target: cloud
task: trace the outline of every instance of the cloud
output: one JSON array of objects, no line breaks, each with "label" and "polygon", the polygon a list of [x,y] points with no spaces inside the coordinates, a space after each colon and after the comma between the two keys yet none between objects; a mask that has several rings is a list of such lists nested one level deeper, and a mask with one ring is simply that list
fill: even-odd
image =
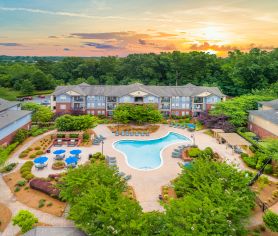
[{"label": "cloud", "polygon": [[93,42],[87,42],[83,43],[83,45],[97,48],[98,49],[120,49],[117,47],[112,45],[99,43]]},{"label": "cloud", "polygon": [[22,46],[21,44],[11,42],[8,42],[4,43],[0,43],[0,47],[1,46],[11,47]]},{"label": "cloud", "polygon": [[0,10],[5,11],[20,11],[27,12],[44,14],[62,16],[73,17],[86,18],[100,20],[107,19],[107,20],[111,19],[112,20],[116,19],[121,20],[126,19],[126,18],[119,16],[100,16],[90,15],[83,13],[70,12],[60,11],[52,11],[40,9],[32,8],[18,8],[4,7],[0,7]]},{"label": "cloud", "polygon": [[66,51],[70,51],[70,48],[65,48],[62,50]]}]

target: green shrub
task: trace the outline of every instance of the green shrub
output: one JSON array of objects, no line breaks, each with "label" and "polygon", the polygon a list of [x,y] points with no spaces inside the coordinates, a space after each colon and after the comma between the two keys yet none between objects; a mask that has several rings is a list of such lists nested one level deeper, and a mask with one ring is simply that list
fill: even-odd
[{"label": "green shrub", "polygon": [[255,169],[256,167],[257,162],[257,158],[255,156],[251,157],[247,156],[249,157],[245,157],[243,158],[244,162],[248,165],[247,166]]},{"label": "green shrub", "polygon": [[35,177],[32,173],[30,173],[24,178],[29,181]]},{"label": "green shrub", "polygon": [[23,234],[27,232],[32,229],[35,224],[38,223],[38,219],[30,212],[26,210],[21,210],[12,218],[13,225],[18,225],[21,229],[21,233]]},{"label": "green shrub", "polygon": [[269,157],[265,154],[261,152],[257,152],[255,155],[255,156],[257,159],[258,160],[256,165],[256,169],[258,169],[258,170],[262,168],[268,158]]},{"label": "green shrub", "polygon": [[41,150],[40,150],[36,152],[36,155],[42,155],[44,152]]},{"label": "green shrub", "polygon": [[264,172],[266,174],[272,174],[273,172],[273,168],[271,164],[267,164],[265,167]]},{"label": "green shrub", "polygon": [[77,134],[69,134],[69,137],[72,138],[78,138],[80,136]]},{"label": "green shrub", "polygon": [[266,212],[263,217],[263,220],[267,228],[268,228],[272,231],[274,232],[278,232],[278,215],[275,213],[269,210],[267,211]]},{"label": "green shrub", "polygon": [[16,133],[12,141],[14,143],[22,143],[29,135],[29,131],[25,129],[19,129]]},{"label": "green shrub", "polygon": [[40,146],[37,146],[33,149],[38,150],[42,149],[41,148]]},{"label": "green shrub", "polygon": [[47,207],[49,207],[53,205],[52,201],[51,203],[50,201],[47,205]]},{"label": "green shrub", "polygon": [[42,208],[45,204],[46,200],[44,199],[40,199],[39,201],[38,208]]},{"label": "green shrub", "polygon": [[4,173],[12,171],[15,167],[16,167],[17,163],[11,163],[1,169],[0,172],[0,173]]},{"label": "green shrub", "polygon": [[23,158],[28,156],[29,155],[25,153],[23,152],[19,154],[19,158]]},{"label": "green shrub", "polygon": [[18,186],[16,186],[14,190],[14,192],[19,192],[20,191],[20,187]]},{"label": "green shrub", "polygon": [[189,156],[194,158],[199,156],[201,154],[201,150],[198,148],[191,148],[188,152],[188,154]]},{"label": "green shrub", "polygon": [[88,141],[90,139],[90,135],[89,134],[85,132],[84,134],[83,132],[83,139],[84,141]]},{"label": "green shrub", "polygon": [[28,157],[31,159],[35,158],[36,156],[36,154],[32,154]]},{"label": "green shrub", "polygon": [[92,161],[99,160],[105,160],[105,156],[103,155],[99,152],[98,152],[94,154],[90,157],[88,158]]},{"label": "green shrub", "polygon": [[246,153],[241,153],[241,157],[242,159],[246,157],[248,157],[250,156]]},{"label": "green shrub", "polygon": [[16,185],[21,187],[25,185],[26,183],[26,181],[24,180],[20,180],[16,183],[18,184]]},{"label": "green shrub", "polygon": [[0,146],[0,166],[3,165],[8,158],[10,153],[17,147],[19,143],[17,142],[15,143],[14,143],[10,145],[5,148],[1,148]]}]

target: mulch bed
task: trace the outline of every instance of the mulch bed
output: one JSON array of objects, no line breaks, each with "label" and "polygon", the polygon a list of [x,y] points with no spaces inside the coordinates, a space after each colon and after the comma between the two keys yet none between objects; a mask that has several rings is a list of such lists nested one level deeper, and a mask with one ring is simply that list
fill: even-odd
[{"label": "mulch bed", "polygon": [[12,214],[9,208],[4,205],[5,204],[0,203],[0,232],[3,232],[9,223],[11,219],[12,215]]}]

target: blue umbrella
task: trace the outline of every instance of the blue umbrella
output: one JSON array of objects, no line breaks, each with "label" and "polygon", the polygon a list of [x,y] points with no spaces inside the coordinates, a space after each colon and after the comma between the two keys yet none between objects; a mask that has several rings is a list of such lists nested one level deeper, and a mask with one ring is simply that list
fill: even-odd
[{"label": "blue umbrella", "polygon": [[70,153],[70,154],[75,155],[79,155],[82,151],[78,149],[73,149],[75,150],[71,150]]},{"label": "blue umbrella", "polygon": [[68,164],[66,165],[73,164],[77,164],[78,160],[79,159],[73,156],[71,156],[67,158],[66,157],[65,162]]},{"label": "blue umbrella", "polygon": [[194,124],[188,124],[188,128],[195,129],[196,127],[196,125]]},{"label": "blue umbrella", "polygon": [[53,154],[58,155],[65,153],[65,150],[61,149],[54,151]]},{"label": "blue umbrella", "polygon": [[45,163],[48,159],[47,157],[43,156],[36,158],[34,161],[35,164],[41,164]]}]

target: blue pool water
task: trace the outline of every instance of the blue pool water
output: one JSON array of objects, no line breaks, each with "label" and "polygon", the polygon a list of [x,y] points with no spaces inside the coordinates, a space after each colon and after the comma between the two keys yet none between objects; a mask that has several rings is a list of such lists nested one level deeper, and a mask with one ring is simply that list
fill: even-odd
[{"label": "blue pool water", "polygon": [[144,170],[148,170],[155,169],[161,166],[162,162],[160,155],[160,151],[164,148],[171,144],[180,142],[189,141],[188,137],[175,133],[171,132],[167,135],[159,139],[147,140],[123,140],[117,141],[114,145],[115,149],[125,154],[129,166],[137,169]]}]

